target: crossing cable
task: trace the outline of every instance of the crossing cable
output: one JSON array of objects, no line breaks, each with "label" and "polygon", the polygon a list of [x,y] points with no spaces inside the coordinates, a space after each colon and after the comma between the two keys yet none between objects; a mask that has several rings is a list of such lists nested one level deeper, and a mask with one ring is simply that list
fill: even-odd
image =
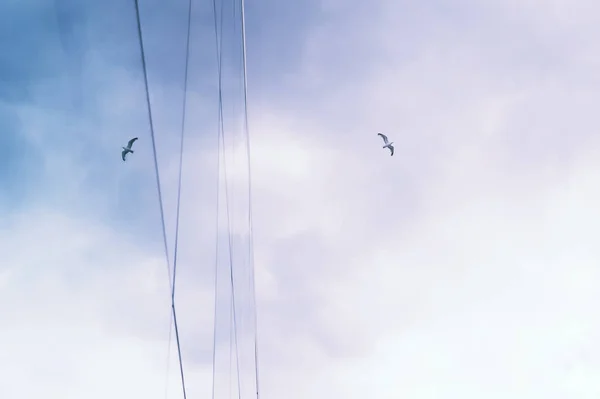
[{"label": "crossing cable", "polygon": [[253,302],[254,314],[254,344],[255,378],[256,398],[260,398],[259,391],[259,373],[258,340],[258,313],[256,296],[255,273],[254,238],[253,232],[252,201],[252,183],[251,160],[250,135],[248,117],[248,104],[247,69],[246,33],[245,12],[245,0],[240,0],[241,12],[242,56],[243,68],[243,90],[244,112],[244,125],[246,137],[247,168],[248,172],[248,197],[249,201],[248,208],[249,244],[248,252],[251,274],[251,281]]},{"label": "crossing cable", "polygon": [[[152,145],[157,188],[160,210],[163,240],[169,283],[169,287],[172,288],[174,279],[171,278],[170,263],[165,222],[164,211],[157,156],[155,136],[150,97],[145,53],[144,49],[141,23],[138,0],[134,0],[136,16],[139,46],[144,79],[148,117],[150,129]],[[171,306],[173,319],[176,333],[178,350],[180,350],[180,344],[177,331],[177,322],[175,308],[172,300]],[[183,369],[180,361],[180,367],[182,380],[184,399],[187,399],[186,391],[184,381]]]}]

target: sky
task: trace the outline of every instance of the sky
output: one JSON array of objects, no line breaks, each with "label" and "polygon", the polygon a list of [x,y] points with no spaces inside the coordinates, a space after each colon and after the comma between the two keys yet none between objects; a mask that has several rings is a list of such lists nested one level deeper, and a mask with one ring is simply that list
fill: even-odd
[{"label": "sky", "polygon": [[[600,137],[598,133],[600,4],[587,0],[466,0],[418,2],[399,0],[304,0],[292,2],[268,0],[246,3],[248,75],[253,221],[258,326],[260,391],[263,398],[445,398],[586,399],[600,396],[600,320],[596,311],[600,298],[600,248],[596,244],[600,213]],[[0,376],[0,396],[10,398],[182,398],[174,347],[168,364],[170,297],[133,1],[27,0],[0,4],[0,253]],[[218,142],[217,69],[212,2],[194,0],[176,300],[189,399],[211,395],[215,263],[218,271],[217,341],[218,365],[216,398],[229,397],[227,270],[227,232],[222,192],[217,214]],[[173,255],[182,102],[187,2],[140,2],[170,260]],[[247,165],[241,125],[240,49],[230,1],[224,7],[223,75],[227,163],[239,314],[243,397],[252,395],[251,344],[252,305],[249,296]],[[120,148],[133,136],[140,137],[127,163],[120,161]],[[396,144],[391,158],[376,133],[383,132]]]}]

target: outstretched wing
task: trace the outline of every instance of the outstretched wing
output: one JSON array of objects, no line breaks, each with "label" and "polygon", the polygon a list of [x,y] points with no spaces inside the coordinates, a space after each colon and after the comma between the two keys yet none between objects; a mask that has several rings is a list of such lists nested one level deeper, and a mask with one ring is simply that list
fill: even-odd
[{"label": "outstretched wing", "polygon": [[389,146],[389,148],[391,152],[391,156],[395,155],[394,154],[394,148],[393,146]]},{"label": "outstretched wing", "polygon": [[139,139],[136,137],[134,138],[132,138],[128,143],[127,148],[131,149],[132,146],[135,141]]},{"label": "outstretched wing", "polygon": [[378,133],[379,137],[380,135],[384,141],[385,144],[387,145],[389,142],[387,136],[381,133]]},{"label": "outstretched wing", "polygon": [[126,159],[127,151],[123,150],[125,151],[122,151],[122,160],[125,161]]}]

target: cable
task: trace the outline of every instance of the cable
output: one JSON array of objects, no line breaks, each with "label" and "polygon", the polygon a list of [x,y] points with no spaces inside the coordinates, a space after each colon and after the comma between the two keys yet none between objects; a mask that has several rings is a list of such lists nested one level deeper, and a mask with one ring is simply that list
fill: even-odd
[{"label": "cable", "polygon": [[214,282],[214,299],[213,332],[212,366],[212,391],[211,398],[215,399],[215,383],[216,377],[215,368],[216,363],[217,321],[217,308],[218,297],[217,292],[218,282],[219,236],[220,191],[220,165],[221,161],[220,148],[220,134],[218,135],[217,168],[217,185],[216,208],[216,239],[215,260],[214,271],[215,275]]},{"label": "cable", "polygon": [[[162,200],[162,194],[156,147],[154,127],[151,106],[145,54],[143,42],[143,38],[139,8],[139,4],[138,0],[134,0],[141,59],[144,79],[146,99],[151,137],[155,170],[157,187],[159,202],[165,255],[169,281],[169,286],[171,290],[172,301],[171,302],[172,313],[175,329],[178,351],[180,354],[180,346],[175,308],[173,301],[174,278],[171,278],[170,263],[165,222],[163,201]],[[188,399],[187,398],[184,380],[183,367],[181,363],[181,354],[180,356],[180,367],[184,399]]]},{"label": "cable", "polygon": [[219,254],[219,236],[220,194],[221,172],[221,128],[223,124],[222,109],[222,81],[221,58],[221,43],[219,42],[220,36],[218,30],[216,4],[216,0],[213,0],[213,10],[215,38],[217,57],[218,81],[218,97],[219,117],[217,141],[217,193],[216,216],[216,243],[214,271],[215,275],[214,284],[214,309],[212,363],[212,389],[211,398],[215,399],[216,373],[216,357],[217,335],[218,294],[218,276]]},{"label": "cable", "polygon": [[248,188],[249,210],[248,215],[249,237],[249,258],[251,274],[251,281],[254,312],[254,334],[255,382],[257,399],[259,399],[259,369],[258,346],[258,314],[256,297],[254,248],[252,208],[252,181],[251,162],[250,139],[250,135],[248,117],[247,94],[247,68],[246,45],[245,5],[245,0],[240,0],[241,10],[242,51],[243,69],[243,87],[244,109],[244,124],[246,136],[247,167],[248,173]]},{"label": "cable", "polygon": [[[179,362],[181,379],[183,390],[184,399],[186,399],[185,380],[184,375],[182,355],[179,340],[179,336],[175,308],[175,294],[179,236],[180,212],[182,181],[183,152],[184,146],[185,128],[187,105],[188,74],[189,66],[190,42],[192,7],[192,0],[188,0],[188,12],[187,29],[184,78],[184,87],[181,125],[179,159],[179,169],[176,214],[176,221],[174,247],[173,270],[173,276],[171,292],[171,301],[173,309],[173,315],[175,331],[176,336]],[[171,327],[169,333],[169,355],[170,353],[170,345]]]},{"label": "cable", "polygon": [[145,86],[146,98],[152,145],[156,179],[160,209],[165,256],[167,261],[167,266],[169,281],[171,286],[171,279],[170,264],[166,234],[165,222],[161,188],[157,157],[153,120],[151,108],[147,71],[143,41],[138,0],[134,0],[136,11],[138,34],[143,72]]},{"label": "cable", "polygon": [[[228,239],[230,282],[231,292],[233,325],[232,325],[234,336],[237,381],[238,395],[238,399],[241,399],[241,383],[239,359],[237,318],[236,311],[235,290],[233,266],[233,248],[229,204],[227,168],[226,156],[225,158],[224,165],[226,200],[227,229]],[[221,129],[221,136],[223,140],[223,146],[224,144],[224,131]],[[232,353],[231,342],[230,343],[230,353]],[[222,114],[221,116],[221,122],[223,121]]]},{"label": "cable", "polygon": [[[238,347],[237,326],[237,319],[235,303],[235,288],[233,272],[233,248],[231,229],[231,223],[229,205],[229,196],[227,172],[227,163],[225,153],[224,156],[225,193],[226,205],[227,225],[230,281],[232,305],[230,309],[233,320],[233,326],[236,360],[238,399],[241,399],[241,385]],[[223,111],[222,88],[222,43],[223,11],[221,2],[220,27],[217,20],[216,0],[213,0],[213,10],[215,37],[217,53],[218,79],[219,123],[218,129],[219,135],[219,161],[221,154],[221,150],[225,151],[224,122]],[[216,369],[216,321],[215,323],[213,346],[213,373],[212,398],[214,399],[215,395]],[[217,256],[215,267],[215,322],[217,315],[217,295],[218,255]],[[230,340],[230,355],[233,351],[232,344]],[[220,182],[220,160],[219,162],[219,184]]]},{"label": "cable", "polygon": [[[241,399],[241,385],[238,342],[238,336],[235,293],[234,275],[233,268],[233,248],[229,205],[228,186],[226,159],[225,158],[224,165],[226,200],[226,210],[228,229],[227,227],[228,241],[230,281],[232,306],[232,325],[234,336],[236,367],[237,381],[238,395],[238,399]],[[224,134],[223,130],[221,135],[224,143]],[[230,343],[230,353],[232,353],[233,348],[231,348],[231,341]]]},{"label": "cable", "polygon": [[[228,247],[230,280],[231,296],[232,326],[229,328],[233,328],[233,341],[235,348],[235,352],[232,347],[230,342],[230,358],[232,353],[235,353],[237,382],[238,399],[241,399],[241,382],[239,358],[238,333],[237,322],[235,289],[233,265],[233,252],[234,244],[232,238],[232,227],[230,213],[230,206],[229,185],[227,169],[227,158],[225,153],[224,156],[224,167],[225,189],[226,207],[227,225]],[[222,100],[220,103],[220,124],[221,138],[223,142],[223,148],[225,152],[225,140],[224,125],[222,107]],[[222,56],[222,47],[219,55]],[[221,23],[221,30],[222,28],[222,21]]]},{"label": "cable", "polygon": [[[229,334],[229,353],[228,384],[228,391],[227,398],[232,399],[232,381],[233,359],[234,355],[233,351],[234,343],[234,335],[231,326],[233,326],[235,322],[234,313],[234,300],[232,299],[229,309],[229,313],[228,322],[230,323]],[[223,31],[224,9],[224,1],[221,0],[220,5],[220,14],[218,46],[219,46],[218,54],[219,72],[219,84],[222,85],[222,71],[221,67],[222,63],[223,47]],[[222,94],[220,91],[219,112],[219,140],[222,140],[224,156],[224,162],[226,163],[226,153],[227,151],[224,136],[224,124],[223,111]],[[233,251],[230,234],[231,227],[228,216],[228,236],[229,250],[230,258]],[[229,203],[229,195],[227,191],[228,185],[226,170],[226,165],[224,163],[225,174],[226,198],[227,210]]]}]

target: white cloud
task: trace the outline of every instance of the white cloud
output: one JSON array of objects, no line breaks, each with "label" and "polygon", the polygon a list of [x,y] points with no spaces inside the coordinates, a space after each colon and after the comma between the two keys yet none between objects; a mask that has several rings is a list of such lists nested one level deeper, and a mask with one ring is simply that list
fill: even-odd
[{"label": "white cloud", "polygon": [[[467,23],[436,10],[414,6],[404,14],[402,3],[381,1],[372,8],[342,10],[349,22],[333,18],[308,36],[303,64],[293,74],[296,99],[259,97],[251,110],[256,266],[263,397],[443,397],[588,398],[598,394],[600,322],[595,314],[600,279],[595,231],[599,221],[598,139],[593,133],[596,93],[588,47],[556,46],[552,65],[542,65],[552,41],[559,36],[569,43],[579,36],[562,25],[544,35],[532,35],[530,28],[550,20],[504,2],[472,10],[494,23]],[[49,399],[86,396],[163,398],[169,304],[165,265],[159,247],[148,253],[148,238],[120,232],[98,216],[86,218],[40,208],[13,217],[3,226],[0,244],[7,264],[0,271],[0,340],[11,343],[0,363],[8,365],[0,390],[5,397],[28,398],[43,392]],[[181,281],[178,303],[187,369],[194,393],[209,394],[214,240],[215,152],[208,139],[192,139],[186,157],[181,254]],[[230,178],[234,188],[235,245],[245,245],[245,156],[243,148],[228,150]],[[169,233],[173,231],[176,158],[161,155]],[[382,149],[376,131],[386,131],[398,145],[394,158]],[[241,296],[248,294],[246,260],[238,247]],[[505,29],[506,42],[496,47],[499,27],[519,17],[521,22],[515,32]],[[220,336],[220,370],[226,374],[228,335]],[[248,343],[244,335],[244,384],[249,384]],[[174,396],[179,395],[176,364],[173,356],[171,383]],[[124,112],[132,112],[135,102],[125,95],[118,100]],[[176,111],[163,114],[164,127],[177,121]],[[131,166],[150,165],[149,155],[140,155]],[[328,2],[329,11],[341,12],[342,2]],[[221,375],[218,392],[226,392],[227,375]],[[535,49],[529,59],[522,54],[526,48]],[[19,388],[21,382],[33,382],[33,388]],[[161,96],[176,98],[167,87]],[[251,324],[244,307],[244,328]],[[356,59],[345,71],[342,64]]]}]

